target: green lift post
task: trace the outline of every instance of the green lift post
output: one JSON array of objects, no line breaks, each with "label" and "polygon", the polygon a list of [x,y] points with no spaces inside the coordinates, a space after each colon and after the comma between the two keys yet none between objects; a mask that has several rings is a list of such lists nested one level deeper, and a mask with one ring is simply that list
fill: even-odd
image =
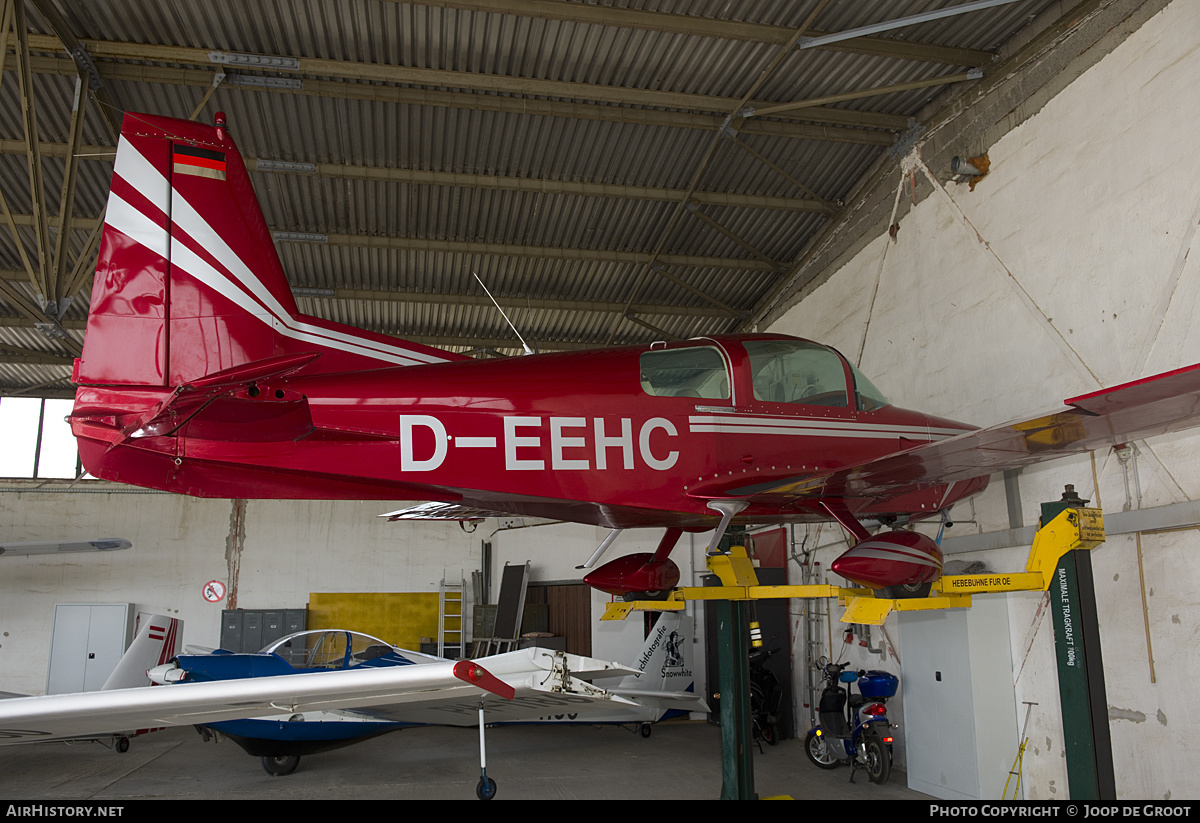
[{"label": "green lift post", "polygon": [[[717,640],[722,750],[722,800],[757,799],[754,783],[750,711],[748,601],[726,599],[716,601],[718,636]],[[719,551],[728,554],[734,544],[744,545],[747,528],[734,526],[730,528],[719,545]],[[758,583],[751,564],[739,572],[749,575],[753,583]]]},{"label": "green lift post", "polygon": [[[1049,590],[1053,616],[1054,634],[1070,800],[1116,800],[1116,790],[1096,603],[1090,550],[1076,549],[1064,554],[1059,561]],[[1041,524],[1049,523],[1066,509],[1082,509],[1088,502],[1079,498],[1072,485],[1067,485],[1061,500],[1041,505]]]}]

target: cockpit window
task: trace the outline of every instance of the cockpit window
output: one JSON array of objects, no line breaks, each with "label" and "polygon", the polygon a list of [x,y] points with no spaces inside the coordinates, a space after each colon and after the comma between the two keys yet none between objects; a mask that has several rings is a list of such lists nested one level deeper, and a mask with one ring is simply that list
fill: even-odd
[{"label": "cockpit window", "polygon": [[856,385],[857,409],[861,411],[873,411],[891,404],[890,401],[872,384],[870,380],[851,364],[851,367]]},{"label": "cockpit window", "polygon": [[262,650],[259,654],[277,654],[296,669],[340,669],[368,665],[379,658],[388,657],[389,665],[404,665],[411,662],[398,655],[390,645],[374,637],[360,633],[343,630],[310,630],[285,637],[272,643]]},{"label": "cockpit window", "polygon": [[750,358],[754,396],[761,401],[844,408],[848,406],[845,372],[842,359],[832,350],[808,342],[788,340],[754,340],[743,343]]},{"label": "cockpit window", "polygon": [[724,360],[717,348],[696,346],[684,348],[651,351],[643,353],[640,359],[641,385],[646,393],[655,396],[669,396],[714,399],[728,399],[730,395],[730,383]]}]

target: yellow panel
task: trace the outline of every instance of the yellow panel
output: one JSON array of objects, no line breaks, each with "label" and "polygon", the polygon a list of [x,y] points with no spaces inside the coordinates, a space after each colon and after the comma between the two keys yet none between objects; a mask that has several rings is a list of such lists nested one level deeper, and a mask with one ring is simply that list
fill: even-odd
[{"label": "yellow panel", "polygon": [[1079,548],[1090,550],[1104,541],[1102,513],[1099,509],[1069,508],[1059,513],[1050,523],[1042,526],[1036,534],[1027,563],[1026,571],[1040,573],[1043,578],[1043,588],[1048,589],[1059,561],[1066,552]]},{"label": "yellow panel", "polygon": [[709,556],[707,563],[710,570],[719,577],[723,585],[730,587],[745,587],[759,585],[752,561],[748,558],[745,546],[732,546],[727,554],[720,554]]},{"label": "yellow panel", "polygon": [[418,651],[421,638],[437,639],[439,592],[349,593],[321,593],[309,594],[308,629],[347,629],[375,636],[393,645]]},{"label": "yellow panel", "polygon": [[856,623],[870,625],[882,625],[887,616],[892,609],[893,601],[873,598],[874,597],[852,597],[845,613],[840,621],[846,623]]},{"label": "yellow panel", "polygon": [[605,612],[600,619],[604,621],[612,621],[623,620],[633,611],[678,612],[684,611],[685,605],[684,601],[672,598],[667,600],[639,601],[613,601],[607,604]]}]

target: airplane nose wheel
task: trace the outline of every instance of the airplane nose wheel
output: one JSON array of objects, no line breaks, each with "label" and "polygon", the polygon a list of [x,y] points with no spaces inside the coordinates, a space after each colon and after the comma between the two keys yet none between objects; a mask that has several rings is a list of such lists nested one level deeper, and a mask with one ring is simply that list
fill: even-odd
[{"label": "airplane nose wheel", "polygon": [[495,797],[497,787],[496,782],[485,774],[481,776],[476,791],[478,799],[483,800],[489,800]]},{"label": "airplane nose wheel", "polygon": [[297,767],[301,757],[293,755],[294,756],[265,756],[261,758],[262,766],[267,773],[272,776],[281,776],[291,774]]}]

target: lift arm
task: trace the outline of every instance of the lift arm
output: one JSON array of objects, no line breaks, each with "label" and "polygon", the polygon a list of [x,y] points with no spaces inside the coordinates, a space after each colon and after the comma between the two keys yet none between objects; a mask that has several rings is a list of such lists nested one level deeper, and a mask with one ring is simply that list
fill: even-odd
[{"label": "lift arm", "polygon": [[708,567],[724,584],[716,587],[681,587],[672,591],[666,600],[616,601],[609,604],[601,620],[623,620],[631,611],[682,611],[687,601],[828,598],[836,597],[847,607],[841,622],[880,625],[892,611],[920,611],[970,607],[972,594],[1046,590],[1050,585],[1055,569],[1063,555],[1075,549],[1093,549],[1105,540],[1101,509],[1069,506],[1040,528],[1035,537],[1024,572],[944,576],[932,584],[936,593],[933,597],[893,600],[876,598],[871,590],[828,585],[778,586],[759,586],[753,565],[743,546],[733,546],[729,553],[708,556]]}]

